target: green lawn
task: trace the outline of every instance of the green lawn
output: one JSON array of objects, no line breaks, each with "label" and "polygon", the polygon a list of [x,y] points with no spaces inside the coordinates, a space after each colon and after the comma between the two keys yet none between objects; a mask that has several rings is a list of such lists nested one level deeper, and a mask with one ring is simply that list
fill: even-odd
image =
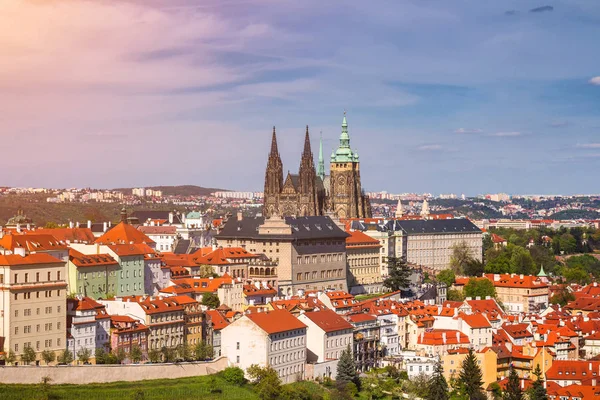
[{"label": "green lawn", "polygon": [[[0,399],[7,400],[33,400],[46,399],[77,400],[116,399],[156,400],[211,399],[258,399],[257,395],[249,384],[239,388],[226,382],[220,377],[214,375],[198,377],[175,379],[171,380],[167,379],[132,382],[124,382],[82,385],[51,385],[48,397],[44,396],[40,385],[0,385]],[[210,393],[215,389],[220,389],[222,393]]]},{"label": "green lawn", "polygon": [[355,296],[355,298],[357,301],[361,301],[370,299],[380,297],[384,294],[382,293],[374,293],[372,294],[359,295]]}]

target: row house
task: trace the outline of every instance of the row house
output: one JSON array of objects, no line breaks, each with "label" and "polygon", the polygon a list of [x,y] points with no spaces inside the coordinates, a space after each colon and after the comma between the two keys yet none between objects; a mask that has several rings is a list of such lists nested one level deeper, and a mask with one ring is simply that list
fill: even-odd
[{"label": "row house", "polygon": [[[227,274],[235,278],[247,279],[250,275],[248,265],[259,258],[259,256],[249,252],[245,249],[241,247],[221,247],[211,251],[206,254],[199,255],[193,260],[199,265],[208,265],[212,267],[214,272],[220,276]],[[275,269],[267,266],[269,274],[264,273],[264,277],[270,279],[276,279]],[[256,275],[253,269],[253,275]],[[255,270],[256,267],[251,267]],[[197,255],[198,252],[193,255]]]},{"label": "row house", "polygon": [[119,297],[109,300],[100,300],[99,302],[105,306],[109,314],[114,315],[130,316],[136,319],[150,328],[148,342],[149,350],[159,350],[165,347],[174,348],[184,343],[185,322],[184,307],[171,297],[153,296],[128,296],[126,297]]},{"label": "row house", "polygon": [[67,348],[72,354],[74,360],[77,360],[79,352],[87,348],[93,358],[97,347],[96,341],[97,336],[97,319],[96,302],[90,298],[67,298]]},{"label": "row house", "polygon": [[277,295],[277,290],[272,287],[265,282],[261,283],[259,282],[255,282],[252,284],[247,284],[243,286],[243,290],[245,302],[248,306],[260,305],[264,305],[270,303]]},{"label": "row house", "polygon": [[370,369],[379,367],[383,356],[383,349],[380,343],[380,329],[376,317],[372,315],[364,313],[346,315],[349,323],[354,327],[353,351],[356,365],[358,371],[363,372],[369,371]]},{"label": "row house", "polygon": [[234,280],[227,274],[222,277],[214,278],[201,278],[197,277],[177,278],[171,278],[172,285],[160,291],[160,294],[164,296],[183,295],[188,295],[200,303],[205,293],[209,293],[216,294],[219,298],[221,304],[226,304],[234,310],[239,311],[244,310],[247,304],[243,293],[244,283],[238,280]]},{"label": "row house", "polygon": [[497,295],[497,299],[504,304],[506,310],[510,313],[518,313],[522,312],[527,313],[540,311],[546,308],[549,303],[549,287],[547,283],[539,277],[531,275],[505,274],[486,274],[485,277],[493,282]]},{"label": "row house", "polygon": [[459,313],[456,317],[439,316],[435,316],[434,328],[439,329],[449,329],[458,330],[465,334],[470,340],[472,346],[478,350],[492,345],[492,325],[483,314],[471,314]]},{"label": "row house", "polygon": [[113,352],[118,352],[122,349],[126,356],[123,363],[133,363],[131,354],[134,346],[138,346],[141,353],[141,357],[140,362],[148,361],[148,346],[149,328],[137,320],[128,316],[114,315],[110,317],[110,346]]},{"label": "row house", "polygon": [[181,295],[179,296],[169,297],[183,307],[184,317],[185,331],[184,333],[187,344],[192,347],[203,341],[203,314],[202,306],[200,303],[188,296]]},{"label": "row house", "polygon": [[416,350],[423,350],[427,354],[435,356],[442,356],[452,349],[463,348],[470,348],[470,339],[463,333],[461,331],[448,329],[434,329],[422,332],[417,341]]},{"label": "row house", "polygon": [[546,371],[545,376],[549,386],[552,382],[563,387],[571,385],[588,385],[592,383],[592,381],[597,382],[600,371],[600,361],[570,360],[562,360],[553,362],[552,366]]},{"label": "row house", "polygon": [[529,344],[523,346],[509,345],[492,346],[497,355],[497,371],[498,379],[508,377],[511,368],[515,369],[517,375],[521,378],[532,379],[535,368],[539,365],[542,372],[546,371],[553,365],[553,355],[547,349],[535,347]]},{"label": "row house", "polygon": [[177,236],[177,227],[173,226],[161,226],[151,225],[149,226],[143,225],[136,228],[143,233],[156,243],[156,250],[163,252],[169,252],[173,251],[176,242]]},{"label": "row house", "polygon": [[307,354],[307,326],[289,312],[282,310],[277,311],[250,313],[242,316],[221,330],[221,344],[224,354],[228,359],[231,365],[239,367],[245,370],[253,364],[272,367],[278,374],[283,383],[292,383],[303,379]]},{"label": "row house", "polygon": [[[338,360],[342,352],[348,348],[352,349],[353,341],[353,326],[341,316],[331,310],[306,312],[299,315],[298,319],[307,326],[307,361],[310,363],[321,363],[332,360]],[[337,370],[337,362],[330,371],[334,377]]]},{"label": "row house", "polygon": [[231,323],[229,321],[221,310],[208,310],[204,312],[203,335],[207,344],[212,347],[213,351],[215,357],[219,357],[223,354],[221,346],[221,333],[223,329]]},{"label": "row house", "polygon": [[71,293],[86,297],[90,297],[95,299],[102,298],[107,298],[110,294],[115,293],[117,282],[117,275],[119,268],[119,263],[109,253],[89,254],[84,254],[74,249],[69,250],[68,274],[69,286]]},{"label": "row house", "polygon": [[0,238],[0,253],[6,255],[22,253],[23,251],[27,254],[36,253],[46,253],[66,263],[68,260],[68,246],[66,242],[57,240],[55,237],[49,234],[41,234],[29,230],[27,234],[19,234],[17,233],[5,235]]},{"label": "row house", "polygon": [[534,336],[531,330],[531,325],[527,323],[506,323],[502,325],[502,329],[507,335],[510,340],[514,345],[518,345],[521,346],[533,342]]},{"label": "row house", "polygon": [[351,311],[353,307],[357,306],[359,302],[355,300],[354,296],[344,291],[326,291],[322,292],[319,292],[317,298],[328,308],[333,310],[339,314],[344,314]]},{"label": "row house", "polygon": [[[441,356],[440,361],[445,379],[449,382],[453,379],[459,379],[460,373],[462,368],[462,364],[469,352],[467,348],[463,347],[459,347],[459,348],[448,350],[447,354]],[[498,378],[497,373],[497,366],[498,358],[496,352],[488,347],[475,352],[475,356],[482,372],[483,387],[488,387],[491,383],[496,382]]]},{"label": "row house", "polygon": [[15,354],[20,355],[27,346],[34,349],[39,361],[42,351],[47,350],[58,352],[64,350],[66,344],[65,340],[66,322],[66,303],[67,287],[65,262],[47,253],[31,253],[25,256],[25,249],[17,248],[15,254],[0,255],[0,285],[3,307],[0,316],[0,337],[4,338],[4,351],[12,350]]},{"label": "row house", "polygon": [[360,231],[356,230],[346,232],[350,235],[346,239],[346,245],[348,272],[349,288],[350,293],[354,295],[368,293],[384,293],[383,278],[380,267],[380,251],[382,247],[378,240],[371,237]]}]

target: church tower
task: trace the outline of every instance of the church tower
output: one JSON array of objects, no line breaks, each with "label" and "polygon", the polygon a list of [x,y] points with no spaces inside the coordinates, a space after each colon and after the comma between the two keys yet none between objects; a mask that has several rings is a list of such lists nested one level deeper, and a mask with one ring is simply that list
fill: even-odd
[{"label": "church tower", "polygon": [[360,176],[360,166],[358,153],[351,150],[346,117],[345,111],[342,123],[342,132],[340,136],[339,147],[332,153],[330,167],[330,191],[329,206],[338,218],[359,218],[370,217],[368,200],[364,195],[362,191]]},{"label": "church tower", "polygon": [[279,198],[283,185],[283,166],[278,149],[275,127],[273,128],[271,148],[268,160],[265,178],[264,195],[264,203],[263,212],[266,218],[270,218],[271,216],[279,214]]},{"label": "church tower", "polygon": [[306,129],[304,146],[299,171],[299,204],[298,208],[299,216],[308,216],[319,215],[317,207],[317,190],[316,185],[317,177],[314,162],[314,157],[311,148],[309,130],[307,125]]}]

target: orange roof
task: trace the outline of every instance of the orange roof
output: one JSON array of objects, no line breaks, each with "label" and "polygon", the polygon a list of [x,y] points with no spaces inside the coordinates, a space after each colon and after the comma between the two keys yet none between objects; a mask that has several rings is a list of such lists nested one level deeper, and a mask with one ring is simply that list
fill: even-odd
[{"label": "orange roof", "polygon": [[254,284],[248,284],[243,286],[243,289],[244,295],[248,296],[265,295],[269,295],[274,296],[277,294],[277,290],[274,289],[271,285],[267,285],[267,287],[261,286],[257,288]]},{"label": "orange roof", "polygon": [[548,385],[547,394],[552,398],[564,400],[569,400],[594,399],[600,397],[600,386],[584,385],[573,384],[564,387]]},{"label": "orange roof", "polygon": [[58,240],[65,242],[69,241],[70,242],[93,243],[96,239],[91,229],[86,227],[84,228],[57,228],[53,229],[39,228],[33,231],[29,231],[25,234],[47,234],[52,236]]},{"label": "orange roof", "polygon": [[316,309],[324,310],[328,308],[324,305],[321,301],[316,298],[312,297],[305,298],[295,298],[284,300],[279,300],[273,301],[269,303],[274,309],[284,309],[290,311],[296,308],[300,310],[308,311],[312,311]]},{"label": "orange roof", "polygon": [[268,312],[263,312],[246,314],[246,317],[253,322],[268,334],[271,334],[306,328],[306,325],[301,322],[289,312],[285,310],[275,310]]},{"label": "orange roof", "polygon": [[23,248],[28,251],[35,252],[57,250],[67,250],[67,244],[59,241],[51,235],[45,234],[12,234],[3,236],[0,240],[0,247],[10,250],[14,252],[14,248]]},{"label": "orange roof", "polygon": [[493,243],[501,243],[508,242],[504,238],[494,233],[491,234],[491,239]]},{"label": "orange roof", "polygon": [[467,323],[470,327],[474,329],[491,328],[491,324],[489,322],[483,314],[468,314],[460,313],[457,318],[462,318],[463,321]]},{"label": "orange roof", "polygon": [[144,244],[140,243],[141,244],[109,244],[108,247],[119,256],[141,256],[146,254],[149,250],[153,252],[153,250],[148,246]]},{"label": "orange roof", "polygon": [[71,248],[69,251],[69,258],[72,263],[77,267],[86,267],[109,266],[118,266],[118,262],[109,254],[97,254],[85,255],[78,251]]},{"label": "orange roof", "polygon": [[506,323],[501,326],[507,334],[516,339],[520,338],[533,337],[533,335],[528,329],[528,324],[521,323],[519,324],[508,324]]},{"label": "orange roof", "polygon": [[220,330],[224,328],[229,325],[229,323],[225,318],[219,311],[215,310],[206,310],[205,313],[207,320],[211,323],[213,330]]},{"label": "orange roof", "polygon": [[168,266],[191,267],[196,267],[200,266],[193,260],[193,254],[183,254],[165,253],[161,253],[162,259],[164,263]]},{"label": "orange roof", "polygon": [[30,265],[41,264],[60,263],[64,263],[56,257],[54,257],[47,253],[31,253],[24,257],[19,255],[0,255],[0,266],[7,266]]},{"label": "orange roof", "polygon": [[546,380],[568,380],[573,381],[580,380],[584,380],[592,377],[592,372],[598,372],[600,367],[600,362],[596,361],[562,360],[554,360],[551,366],[546,373]]},{"label": "orange roof", "polygon": [[[199,278],[195,277],[177,278],[172,278],[171,280],[175,286],[171,286],[170,288],[179,287],[189,290],[186,292],[201,293],[205,293],[207,292],[216,293],[221,286],[227,284],[232,284],[233,280],[229,275],[226,274],[221,277],[215,278]],[[169,288],[166,288],[162,290],[164,291]]]},{"label": "orange roof", "polygon": [[331,310],[325,310],[321,311],[306,312],[302,315],[309,319],[325,332],[333,332],[342,330],[353,329],[353,326],[349,323],[342,317],[335,312]]},{"label": "orange roof", "polygon": [[175,235],[176,233],[176,229],[178,229],[174,226],[139,226],[138,229],[140,231],[147,235]]},{"label": "orange roof", "polygon": [[131,301],[136,302],[140,305],[146,314],[155,314],[159,313],[179,311],[183,311],[183,307],[176,301],[174,297],[150,296],[125,296],[121,298],[123,302]]},{"label": "orange roof", "polygon": [[218,265],[226,265],[240,263],[244,263],[239,259],[258,258],[259,256],[249,252],[240,247],[234,247],[232,248],[219,248],[203,256],[195,257],[195,262],[199,264]]},{"label": "orange roof", "polygon": [[97,239],[94,243],[105,244],[136,244],[143,243],[154,244],[156,243],[142,232],[131,225],[123,222],[122,221]]},{"label": "orange roof", "polygon": [[361,313],[357,314],[352,314],[347,316],[349,321],[354,323],[358,323],[368,321],[375,321],[377,318],[375,316],[368,314],[364,313]]},{"label": "orange roof", "polygon": [[362,248],[367,247],[375,247],[380,248],[381,246],[378,240],[370,237],[361,231],[355,230],[346,232],[350,235],[346,239],[346,245],[350,247],[358,247]]},{"label": "orange roof", "polygon": [[508,274],[486,274],[485,277],[493,282],[494,286],[501,287],[526,288],[534,289],[541,288],[548,288],[548,285],[540,280],[537,276],[528,275]]},{"label": "orange roof", "polygon": [[428,332],[424,332],[418,336],[418,344],[435,346],[438,345],[447,345],[470,344],[469,338],[463,333],[457,330],[451,330],[433,330]]}]

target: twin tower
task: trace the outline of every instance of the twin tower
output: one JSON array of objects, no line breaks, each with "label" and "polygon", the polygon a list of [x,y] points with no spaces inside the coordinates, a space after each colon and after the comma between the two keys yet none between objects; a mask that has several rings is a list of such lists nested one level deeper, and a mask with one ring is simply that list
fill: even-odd
[{"label": "twin tower", "polygon": [[273,130],[271,147],[266,170],[264,192],[263,214],[268,218],[275,216],[287,217],[294,216],[318,216],[332,213],[339,218],[360,218],[371,217],[371,212],[369,200],[361,189],[359,154],[351,150],[346,117],[344,113],[339,146],[331,155],[330,166],[330,174],[326,176],[322,142],[320,142],[319,151],[318,167],[315,168],[308,127],[306,129],[304,145],[298,174],[288,173],[284,180],[283,166],[278,149],[275,126]]}]

